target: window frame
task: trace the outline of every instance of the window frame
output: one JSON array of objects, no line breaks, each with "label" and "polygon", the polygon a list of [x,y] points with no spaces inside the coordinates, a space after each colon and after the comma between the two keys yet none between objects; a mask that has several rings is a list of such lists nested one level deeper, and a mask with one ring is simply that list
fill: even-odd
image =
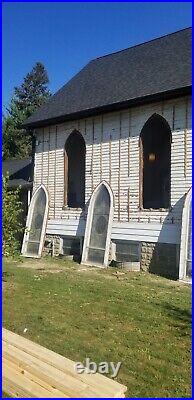
[{"label": "window frame", "polygon": [[66,149],[66,144],[67,146],[69,139],[70,141],[70,137],[74,134],[78,135],[83,141],[85,147],[84,152],[84,179],[86,176],[86,144],[85,140],[83,136],[79,131],[75,129],[70,133],[65,142],[64,149],[64,191],[63,206],[63,210],[80,210],[80,211],[85,209],[85,181],[84,184],[84,205],[81,207],[72,207],[68,205],[68,171],[69,167],[67,150]]},{"label": "window frame", "polygon": [[[97,185],[97,186],[94,190],[91,196],[89,205],[88,209],[84,239],[83,247],[81,264],[88,265],[92,266],[90,265],[96,266],[101,268],[109,266],[108,265],[108,260],[109,252],[111,237],[112,226],[114,213],[114,196],[111,188],[108,183],[104,180]],[[94,207],[96,199],[96,196],[98,192],[103,184],[107,190],[109,194],[110,200],[110,206],[108,224],[106,240],[103,264],[100,264],[93,262],[88,261],[88,253],[91,234],[93,217]]]},{"label": "window frame", "polygon": [[[171,146],[172,142],[172,132],[169,124],[167,120],[161,115],[157,113],[154,113],[147,119],[142,128],[140,133],[139,140],[139,211],[145,212],[149,211],[150,212],[160,211],[161,212],[168,212],[172,210],[171,199],[171,176],[172,156]],[[142,133],[145,126],[149,121],[150,120],[155,116],[160,117],[167,125],[169,129],[170,135],[170,179],[169,202],[169,206],[165,208],[166,207],[152,208],[153,207],[148,208],[144,208],[143,205],[143,187],[144,181],[143,177],[144,159],[144,153],[143,146]]]},{"label": "window frame", "polygon": [[[186,271],[187,267],[186,263],[187,259],[188,244],[189,226],[189,220],[190,206],[192,202],[192,187],[190,187],[188,191],[185,195],[185,196],[182,215],[181,232],[180,239],[180,247],[179,268],[179,280],[183,280],[187,278]],[[192,227],[191,225],[191,229],[192,231]]]},{"label": "window frame", "polygon": [[[46,232],[46,228],[48,216],[49,206],[49,197],[48,192],[45,186],[46,185],[40,184],[37,188],[33,194],[31,200],[28,210],[28,213],[26,223],[25,231],[24,233],[22,246],[21,253],[22,256],[32,258],[40,258],[42,254],[45,236]],[[43,189],[45,193],[46,199],[45,210],[43,219],[42,228],[39,245],[38,255],[28,254],[27,251],[27,246],[29,239],[29,235],[30,231],[29,228],[31,225],[33,213],[37,195],[39,191],[39,190]]]}]

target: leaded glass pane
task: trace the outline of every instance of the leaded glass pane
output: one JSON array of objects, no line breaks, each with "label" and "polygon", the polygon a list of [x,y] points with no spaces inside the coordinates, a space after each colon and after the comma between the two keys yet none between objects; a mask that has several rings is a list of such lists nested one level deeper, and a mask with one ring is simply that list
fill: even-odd
[{"label": "leaded glass pane", "polygon": [[37,193],[33,208],[31,221],[31,225],[29,228],[29,234],[26,252],[29,254],[38,255],[40,240],[41,239],[42,227],[44,218],[46,202],[46,195],[43,189],[41,188]]},{"label": "leaded glass pane", "polygon": [[39,250],[39,244],[41,243],[37,242],[37,243],[28,242],[27,247],[27,252],[30,256],[30,254],[35,255],[37,255]]},{"label": "leaded glass pane", "polygon": [[110,197],[108,191],[103,184],[99,189],[98,193],[97,193],[94,205],[92,220],[92,225],[90,239],[89,244],[88,257],[88,261],[103,264],[106,245],[107,234],[109,218],[110,208]]},{"label": "leaded glass pane", "polygon": [[102,265],[103,265],[104,259],[105,250],[98,250],[92,249],[90,248],[88,252],[88,261],[92,263],[96,263]]}]

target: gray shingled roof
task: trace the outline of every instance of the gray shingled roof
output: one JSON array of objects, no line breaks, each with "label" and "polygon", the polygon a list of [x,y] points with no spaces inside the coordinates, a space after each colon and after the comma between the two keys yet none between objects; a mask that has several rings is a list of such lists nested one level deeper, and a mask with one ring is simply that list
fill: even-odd
[{"label": "gray shingled roof", "polygon": [[17,186],[26,187],[31,187],[32,185],[33,173],[33,166],[31,158],[27,158],[29,159],[16,159],[10,160],[10,159],[3,161],[2,166],[3,171],[3,175],[9,177],[8,183],[8,187],[10,188],[19,187]]},{"label": "gray shingled roof", "polygon": [[57,121],[68,119],[78,116],[83,116],[98,110],[97,111],[114,109],[114,105],[124,106],[136,103],[140,100],[159,94],[178,92],[184,88],[191,88],[191,36],[192,32],[191,27],[183,30],[162,37],[112,54],[95,59],[90,62],[76,75],[41,107],[26,121],[25,125],[32,126],[44,125],[46,122]]}]

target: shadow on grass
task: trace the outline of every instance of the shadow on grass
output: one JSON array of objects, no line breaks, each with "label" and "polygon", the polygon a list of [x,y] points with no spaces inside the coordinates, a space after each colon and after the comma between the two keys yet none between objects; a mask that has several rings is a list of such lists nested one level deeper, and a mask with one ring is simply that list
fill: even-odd
[{"label": "shadow on grass", "polygon": [[181,334],[181,336],[185,336],[189,334],[191,330],[192,320],[192,314],[190,310],[181,308],[177,306],[171,305],[168,303],[164,303],[162,307],[166,314],[171,317],[171,318],[174,322],[173,326],[177,329],[178,329]]}]

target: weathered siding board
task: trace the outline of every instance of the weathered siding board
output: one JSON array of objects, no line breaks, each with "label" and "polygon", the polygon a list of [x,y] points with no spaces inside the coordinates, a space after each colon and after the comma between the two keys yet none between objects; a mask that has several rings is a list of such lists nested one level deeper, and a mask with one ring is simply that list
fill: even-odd
[{"label": "weathered siding board", "polygon": [[[180,226],[173,224],[149,224],[149,229],[148,228],[148,224],[143,223],[136,224],[132,223],[113,222],[112,232],[111,239],[136,241],[155,242],[162,242],[176,244],[180,243]],[[47,234],[51,234],[67,236],[84,236],[85,226],[85,221],[83,220],[79,221],[75,218],[70,220],[49,220],[47,226]]]},{"label": "weathered siding board", "polygon": [[[119,112],[108,113],[103,115],[76,121],[65,122],[56,126],[50,126],[36,131],[37,140],[34,175],[34,190],[43,182],[48,189],[50,202],[49,218],[57,220],[67,220],[83,218],[84,214],[80,210],[64,209],[64,149],[67,138],[74,129],[78,129],[85,139],[86,145],[86,187],[85,198],[87,204],[94,189],[102,179],[106,180],[111,186],[114,196],[114,223],[119,222],[142,223],[147,224],[147,231],[152,231],[149,223],[166,224],[179,224],[181,219],[183,198],[191,185],[191,160],[192,156],[191,129],[191,97],[182,98],[144,105]],[[171,210],[139,210],[139,137],[144,124],[154,113],[159,113],[167,120],[172,131],[171,164]]]}]

